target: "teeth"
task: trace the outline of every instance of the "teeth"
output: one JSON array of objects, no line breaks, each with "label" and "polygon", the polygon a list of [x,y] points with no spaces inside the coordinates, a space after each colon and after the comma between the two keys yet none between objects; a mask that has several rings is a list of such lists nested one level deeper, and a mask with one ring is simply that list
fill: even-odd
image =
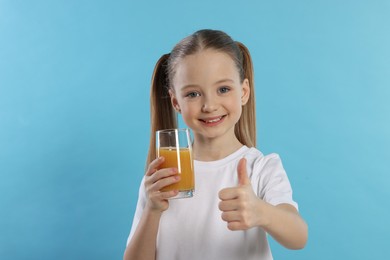
[{"label": "teeth", "polygon": [[220,121],[222,117],[218,118],[212,120],[208,120],[207,123],[211,123],[215,122]]}]

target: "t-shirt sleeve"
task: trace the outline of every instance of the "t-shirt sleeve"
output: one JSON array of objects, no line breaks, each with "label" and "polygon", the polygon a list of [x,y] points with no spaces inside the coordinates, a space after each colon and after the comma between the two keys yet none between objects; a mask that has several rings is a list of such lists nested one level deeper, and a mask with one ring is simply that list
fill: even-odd
[{"label": "t-shirt sleeve", "polygon": [[289,204],[293,206],[298,210],[298,204],[293,200],[291,184],[286,173],[279,155],[275,154],[271,154],[263,157],[255,163],[254,171],[258,174],[258,186],[257,193],[260,198],[269,203],[276,206],[277,205],[285,203]]},{"label": "t-shirt sleeve", "polygon": [[142,215],[146,202],[146,198],[144,184],[144,178],[143,178],[140,185],[139,191],[138,200],[135,213],[133,219],[132,227],[131,228],[129,237],[128,237],[126,245],[128,245],[137,227]]}]

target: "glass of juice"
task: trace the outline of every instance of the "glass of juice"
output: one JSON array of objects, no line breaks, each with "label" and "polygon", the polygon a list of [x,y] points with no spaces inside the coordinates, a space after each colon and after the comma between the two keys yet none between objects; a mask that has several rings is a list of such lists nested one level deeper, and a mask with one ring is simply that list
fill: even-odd
[{"label": "glass of juice", "polygon": [[189,130],[190,129],[184,128],[182,129],[172,129],[160,130],[156,132],[156,151],[157,157],[163,156],[166,160],[160,165],[159,169],[166,168],[177,168],[179,174],[181,178],[179,182],[165,187],[160,191],[179,190],[178,196],[173,197],[174,199],[179,198],[188,198],[193,196],[195,186],[194,175],[194,170],[192,152],[192,145]]}]

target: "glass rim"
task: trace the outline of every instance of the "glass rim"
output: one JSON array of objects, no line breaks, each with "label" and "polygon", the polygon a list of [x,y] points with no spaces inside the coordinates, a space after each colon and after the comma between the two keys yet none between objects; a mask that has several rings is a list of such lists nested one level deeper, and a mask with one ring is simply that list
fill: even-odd
[{"label": "glass rim", "polygon": [[165,129],[157,130],[156,133],[160,133],[173,132],[185,132],[183,131],[187,132],[188,131],[189,133],[190,129],[188,128],[171,128],[169,129]]}]

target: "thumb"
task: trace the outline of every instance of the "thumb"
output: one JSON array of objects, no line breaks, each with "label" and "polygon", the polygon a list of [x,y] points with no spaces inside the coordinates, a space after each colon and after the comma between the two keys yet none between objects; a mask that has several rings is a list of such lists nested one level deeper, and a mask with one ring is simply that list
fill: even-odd
[{"label": "thumb", "polygon": [[250,184],[250,180],[247,174],[246,165],[247,162],[245,158],[243,158],[239,161],[237,169],[239,185],[245,185]]}]

